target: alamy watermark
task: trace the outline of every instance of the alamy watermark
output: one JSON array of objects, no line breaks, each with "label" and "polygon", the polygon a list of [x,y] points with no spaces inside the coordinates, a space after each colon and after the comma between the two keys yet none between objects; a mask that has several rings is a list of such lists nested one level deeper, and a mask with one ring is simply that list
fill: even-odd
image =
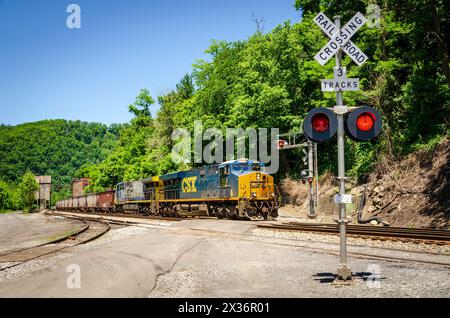
[{"label": "alamy watermark", "polygon": [[81,7],[77,4],[69,4],[66,9],[66,12],[71,14],[67,17],[66,22],[66,26],[70,29],[80,29],[81,27]]},{"label": "alamy watermark", "polygon": [[369,264],[366,270],[366,272],[371,273],[366,279],[366,284],[368,288],[381,288],[381,269],[379,265],[377,264]]},{"label": "alamy watermark", "polygon": [[193,136],[187,128],[178,128],[174,130],[171,137],[174,144],[171,155],[173,161],[178,164],[207,163],[205,164],[221,163],[225,161],[243,158],[247,158],[251,160],[258,161],[264,164],[266,173],[273,174],[277,172],[279,167],[279,152],[277,145],[279,130],[278,128],[271,128],[269,133],[269,128],[248,128],[244,130],[243,128],[227,128],[225,134],[219,128],[208,128],[203,131],[203,126],[201,121],[194,121],[194,127]]},{"label": "alamy watermark", "polygon": [[67,288],[72,289],[80,289],[81,287],[81,269],[79,265],[77,264],[72,264],[68,266],[67,265],[66,272],[71,274],[67,276],[66,283]]},{"label": "alamy watermark", "polygon": [[376,4],[371,4],[367,6],[366,12],[366,16],[368,20],[367,25],[370,28],[378,28],[380,27],[381,13],[381,8]]}]

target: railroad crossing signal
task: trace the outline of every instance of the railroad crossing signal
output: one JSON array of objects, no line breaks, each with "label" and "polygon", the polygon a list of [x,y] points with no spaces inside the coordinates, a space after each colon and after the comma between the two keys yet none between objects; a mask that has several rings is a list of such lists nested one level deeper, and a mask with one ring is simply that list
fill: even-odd
[{"label": "railroad crossing signal", "polygon": [[346,53],[359,67],[369,59],[350,39],[368,20],[358,11],[341,29],[341,16],[334,16],[334,23],[321,11],[313,20],[331,39],[314,57],[322,67],[335,55],[337,64],[334,68],[334,78],[322,80],[321,85],[322,91],[336,92],[336,106],[332,109],[322,108],[314,109],[308,113],[303,124],[303,130],[307,139],[314,142],[323,142],[330,139],[337,133],[338,158],[339,204],[339,218],[338,222],[340,235],[340,263],[337,270],[338,278],[344,280],[351,279],[352,275],[351,270],[347,265],[346,226],[348,220],[346,214],[346,204],[351,201],[351,195],[345,194],[345,145],[344,141],[345,133],[352,139],[358,141],[367,141],[376,137],[380,133],[382,123],[380,114],[373,108],[366,106],[358,108],[349,114],[349,108],[343,104],[343,91],[359,90],[359,79],[346,77],[346,68],[341,65],[342,51]]},{"label": "railroad crossing signal", "polygon": [[[355,14],[352,18],[344,27],[340,29],[324,14],[321,11],[314,19],[315,23],[331,38],[327,45],[318,52],[314,58],[322,65],[325,65],[332,56],[337,53],[340,48],[348,55],[351,57],[354,62],[360,66],[368,60],[368,58],[350,39],[368,20],[360,13]],[[359,78],[346,78],[346,68],[339,65],[338,67],[334,67],[334,79],[325,79],[321,81],[321,90],[330,92],[335,91],[355,91],[359,90]]]},{"label": "railroad crossing signal", "polygon": [[340,48],[351,57],[354,62],[360,66],[368,60],[368,58],[350,39],[368,20],[359,12],[354,15],[346,25],[339,29],[322,11],[314,18],[314,22],[331,38],[327,44],[318,52],[314,58],[318,61],[321,66],[325,65],[329,60],[332,57],[337,53]]},{"label": "railroad crossing signal", "polygon": [[292,149],[296,148],[307,147],[307,142],[306,144],[305,139],[302,132],[298,131],[299,132],[294,132],[282,134],[278,135],[276,146],[279,150],[283,150]]},{"label": "railroad crossing signal", "polygon": [[[382,119],[380,113],[374,108],[367,106],[363,106],[355,109],[344,116],[345,130],[347,136],[352,140],[360,142],[369,141],[375,139],[380,133],[382,126]],[[320,143],[325,142],[333,138],[337,131],[338,123],[337,114],[330,109],[326,108],[315,108],[308,113],[303,124],[303,131],[306,138],[313,142]]]}]

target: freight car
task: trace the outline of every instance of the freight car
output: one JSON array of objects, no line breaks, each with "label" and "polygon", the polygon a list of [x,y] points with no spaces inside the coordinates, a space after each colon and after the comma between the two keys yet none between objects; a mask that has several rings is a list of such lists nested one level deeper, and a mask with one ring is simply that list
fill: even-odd
[{"label": "freight car", "polygon": [[114,195],[115,191],[113,190],[98,193],[94,193],[76,197],[74,197],[60,201],[56,203],[56,209],[70,211],[75,210],[87,212],[115,212]]},{"label": "freight car", "polygon": [[[146,215],[175,216],[197,212],[202,207],[206,209],[209,216],[215,216],[219,218],[268,219],[273,219],[277,217],[280,203],[280,197],[272,176],[264,172],[264,167],[261,163],[246,159],[240,159],[213,165],[205,166],[191,170],[167,174],[146,179],[119,183],[114,191],[78,197],[58,202],[56,208],[66,210],[103,211],[114,212],[128,212]],[[107,196],[107,200],[102,201],[102,197]]]}]

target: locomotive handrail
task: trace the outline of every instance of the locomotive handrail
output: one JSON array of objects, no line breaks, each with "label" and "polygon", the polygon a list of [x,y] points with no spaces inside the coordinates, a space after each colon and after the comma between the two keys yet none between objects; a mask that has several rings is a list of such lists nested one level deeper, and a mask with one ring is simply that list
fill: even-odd
[{"label": "locomotive handrail", "polygon": [[[153,201],[157,199],[156,198],[157,191],[147,191],[149,192],[144,192],[144,199],[147,200]],[[152,196],[150,195],[153,194]]]}]

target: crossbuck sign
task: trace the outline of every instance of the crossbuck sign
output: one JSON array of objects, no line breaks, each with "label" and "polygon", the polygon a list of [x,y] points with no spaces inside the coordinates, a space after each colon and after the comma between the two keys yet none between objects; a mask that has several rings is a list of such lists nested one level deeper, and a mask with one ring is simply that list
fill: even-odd
[{"label": "crossbuck sign", "polygon": [[327,44],[318,52],[314,58],[323,66],[332,58],[341,47],[345,53],[349,55],[354,62],[360,66],[367,61],[368,58],[350,39],[368,20],[359,12],[354,15],[346,25],[344,25],[339,31],[335,24],[321,12],[314,18],[314,22],[331,38]]},{"label": "crossbuck sign", "polygon": [[[359,12],[353,16],[351,20],[339,30],[338,28],[324,13],[320,12],[314,19],[315,23],[331,38],[327,44],[318,52],[314,58],[323,66],[328,62],[333,55],[337,53],[340,48],[347,54],[349,55],[354,62],[360,66],[365,62],[368,58],[350,39],[368,20]],[[346,78],[346,67],[339,66],[334,68],[334,78],[321,80],[321,90],[330,92],[335,91],[354,91],[359,90],[359,78]]]}]

